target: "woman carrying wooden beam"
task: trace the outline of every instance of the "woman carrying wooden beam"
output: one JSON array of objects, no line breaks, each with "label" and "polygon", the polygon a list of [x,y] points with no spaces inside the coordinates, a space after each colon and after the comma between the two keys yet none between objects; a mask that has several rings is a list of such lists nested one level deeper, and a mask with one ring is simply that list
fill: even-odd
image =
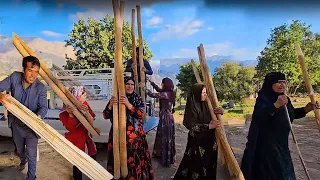
[{"label": "woman carrying wooden beam", "polygon": [[[87,146],[88,154],[91,158],[96,159],[96,155],[97,151],[94,143],[88,131],[74,115],[73,112],[75,107],[69,106],[65,106],[65,104],[62,111],[59,115],[60,119],[65,127],[69,131],[65,133],[65,137],[77,147],[83,151],[84,151],[84,153]],[[83,111],[89,112],[93,119],[95,117],[94,113],[87,102],[86,101],[86,93],[83,86],[73,86],[69,88],[69,92],[82,104],[81,109]],[[73,179],[76,180],[82,180],[82,172],[75,166],[73,166]]]},{"label": "woman carrying wooden beam", "polygon": [[298,108],[294,108],[289,98],[284,94],[287,86],[286,83],[286,79],[284,74],[279,72],[273,72],[266,75],[262,89],[259,91],[252,117],[250,128],[248,135],[248,139],[242,160],[241,169],[246,180],[257,180],[255,179],[264,180],[274,179],[281,180],[292,180],[296,179],[293,165],[288,144],[288,138],[290,130],[290,125],[287,119],[287,115],[284,106],[287,106],[291,122],[295,119],[305,117],[307,113],[318,107],[316,104],[309,103],[304,107]]},{"label": "woman carrying wooden beam", "polygon": [[[193,86],[189,95],[187,99],[183,123],[185,127],[189,130],[187,146],[183,158],[177,171],[175,175],[174,180],[201,180],[205,179],[216,180],[216,175],[217,163],[218,149],[215,132],[217,127],[220,125],[220,122],[212,119],[206,98],[207,97],[206,90],[204,84],[198,83]],[[218,107],[214,109],[214,114],[223,114],[223,109]]]},{"label": "woman carrying wooden beam", "polygon": [[[139,95],[134,91],[135,83],[133,77],[125,77],[124,79],[126,96],[121,96],[119,102],[121,104],[125,105],[126,109],[126,133],[127,155],[127,163],[128,173],[127,177],[121,179],[135,179],[154,180],[154,173],[152,167],[150,153],[148,149],[148,145],[145,136],[142,119],[144,116],[145,111],[144,108],[144,103]],[[109,135],[108,150],[108,157],[107,170],[112,174],[114,174],[114,168],[113,145],[113,126],[112,124]],[[117,103],[117,98],[113,96],[104,109],[103,114],[105,119],[110,119],[111,123],[113,122],[113,105]]]}]

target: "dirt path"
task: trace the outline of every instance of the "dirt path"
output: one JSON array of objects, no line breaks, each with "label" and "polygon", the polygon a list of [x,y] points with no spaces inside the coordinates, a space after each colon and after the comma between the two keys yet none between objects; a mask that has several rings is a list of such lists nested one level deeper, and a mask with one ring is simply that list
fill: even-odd
[{"label": "dirt path", "polygon": [[[320,144],[319,133],[313,119],[295,121],[293,125],[299,146],[309,171],[311,178],[316,179],[320,177],[320,153],[319,155]],[[39,145],[40,151],[40,161],[38,162],[37,175],[38,179],[43,180],[56,180],[58,176],[60,180],[69,180],[72,176],[72,165],[45,142],[41,142]],[[177,162],[170,168],[163,168],[154,158],[152,162],[155,173],[156,179],[161,180],[168,180],[173,177],[183,156],[187,140],[187,129],[181,125],[181,116],[176,116],[176,138]],[[0,137],[0,179],[9,180],[23,180],[26,173],[26,169],[22,173],[17,171],[16,166],[20,163],[17,157],[10,161],[10,152],[13,151],[13,147],[11,138]],[[228,134],[228,138],[239,163],[241,160],[243,151],[246,141],[247,130],[242,121],[234,120],[229,121]],[[297,179],[307,179],[298,156],[298,154],[290,135],[290,147],[295,167]],[[106,167],[106,152],[107,148],[106,144],[97,144],[98,150],[98,155],[97,160],[102,166]],[[152,151],[154,139],[156,131],[154,130],[147,135],[147,139],[150,151]],[[218,179],[228,180],[229,179],[226,175],[226,168],[220,166],[218,169]]]}]

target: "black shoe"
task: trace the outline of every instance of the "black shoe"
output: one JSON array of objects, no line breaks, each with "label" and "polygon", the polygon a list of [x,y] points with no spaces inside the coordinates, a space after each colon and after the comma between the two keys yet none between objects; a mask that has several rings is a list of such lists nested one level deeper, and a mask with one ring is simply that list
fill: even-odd
[{"label": "black shoe", "polygon": [[26,163],[23,164],[21,162],[18,168],[19,171],[23,171],[25,169]]}]

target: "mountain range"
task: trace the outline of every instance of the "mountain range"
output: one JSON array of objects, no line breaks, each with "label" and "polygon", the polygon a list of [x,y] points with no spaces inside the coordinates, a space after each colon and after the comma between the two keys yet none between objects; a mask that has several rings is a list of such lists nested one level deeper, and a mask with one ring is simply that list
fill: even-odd
[{"label": "mountain range", "polygon": [[[66,64],[65,53],[70,57],[75,58],[73,47],[70,46],[66,47],[64,42],[51,42],[35,37],[21,37],[25,42],[46,64],[48,68],[51,68],[53,63],[54,64],[60,67]],[[21,62],[22,58],[18,51],[14,46],[11,39],[7,37],[0,35],[0,67],[2,67],[0,70],[0,74],[8,74],[16,70],[21,70]],[[154,75],[152,77],[154,81],[160,83],[163,77],[168,77],[173,78],[176,84],[175,74],[176,76],[179,72],[180,65],[188,63],[191,59],[195,59],[196,62],[198,62],[197,58],[166,58],[164,59],[160,59],[160,64],[159,61],[151,60],[151,65],[154,71]],[[220,65],[225,62],[239,62],[245,66],[255,66],[258,62],[255,60],[251,60],[237,61],[228,56],[215,55],[215,56],[206,57],[207,63],[210,70],[213,75],[214,73],[214,69]]]},{"label": "mountain range", "polygon": [[[211,74],[215,74],[214,73],[215,68],[219,67],[222,63],[229,62],[238,62],[243,66],[255,66],[257,65],[257,61],[255,60],[245,60],[239,61],[235,60],[230,56],[215,55],[213,56],[206,57],[206,60]],[[161,59],[160,62],[160,72],[165,73],[165,72],[169,73],[173,73],[178,74],[180,70],[180,66],[184,64],[189,63],[191,59],[194,59],[198,64],[199,62],[197,58],[168,58],[166,59]]]}]

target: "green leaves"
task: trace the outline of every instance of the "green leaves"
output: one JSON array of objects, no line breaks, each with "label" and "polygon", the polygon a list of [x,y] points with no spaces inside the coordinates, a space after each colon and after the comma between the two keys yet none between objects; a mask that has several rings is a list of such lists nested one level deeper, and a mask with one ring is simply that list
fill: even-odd
[{"label": "green leaves", "polygon": [[234,62],[229,62],[221,64],[221,66],[215,69],[215,74],[213,78],[214,85],[216,89],[218,98],[220,100],[224,100],[226,101],[233,100],[237,102],[240,102],[242,98],[247,97],[253,94],[255,89],[254,83],[255,81],[254,76],[256,72],[254,68],[255,67],[244,67],[240,66],[240,63]]},{"label": "green leaves", "polygon": [[312,85],[318,86],[320,82],[320,75],[316,72],[319,70],[320,64],[319,52],[320,48],[319,34],[315,34],[310,31],[311,25],[307,26],[306,24],[299,21],[293,21],[290,25],[286,24],[282,25],[271,30],[270,38],[267,41],[267,45],[258,57],[257,73],[258,77],[262,80],[267,73],[274,71],[278,71],[286,74],[288,82],[289,93],[293,94],[299,91],[305,92],[304,87],[302,74],[297,56],[295,49],[295,44],[299,43],[305,56],[305,60],[308,68],[308,72],[310,76]]},{"label": "green leaves", "polygon": [[[193,70],[191,63],[188,63],[180,66],[180,71],[178,75],[176,75],[176,79],[180,82],[177,85],[177,86],[181,91],[181,95],[186,99],[190,91],[192,86],[196,83],[197,83]],[[199,64],[197,64],[197,68],[200,76],[203,80]]]},{"label": "green leaves", "polygon": [[[76,52],[76,60],[66,56],[67,64],[63,67],[66,69],[71,69],[102,68],[114,67],[115,51],[115,43],[114,22],[114,18],[108,15],[106,15],[102,20],[98,21],[93,19],[89,17],[87,22],[82,19],[78,20],[69,34],[69,39],[65,41],[67,46],[73,46]],[[132,45],[131,34],[131,25],[126,21],[123,28],[122,43],[123,41],[123,62],[132,58],[132,50],[131,43]],[[143,57],[147,60],[152,60],[150,59],[154,56],[148,46],[147,42],[143,39],[145,53]],[[138,40],[136,40],[136,46],[138,46]]]}]

